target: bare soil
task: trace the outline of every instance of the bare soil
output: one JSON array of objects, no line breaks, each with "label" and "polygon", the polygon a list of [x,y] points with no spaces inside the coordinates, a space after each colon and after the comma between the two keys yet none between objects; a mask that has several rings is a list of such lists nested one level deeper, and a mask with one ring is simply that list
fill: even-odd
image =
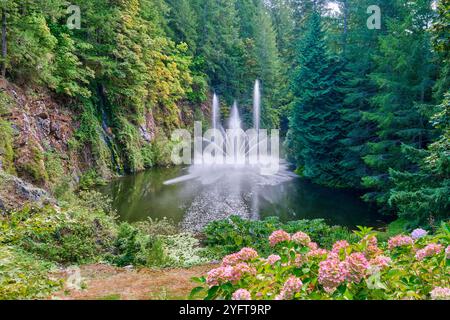
[{"label": "bare soil", "polygon": [[[193,277],[199,277],[204,275],[215,266],[213,265],[207,265],[199,266],[187,269],[175,269],[153,270],[149,269],[129,270],[101,264],[80,266],[81,282],[81,289],[70,289],[66,288],[58,292],[51,297],[52,299],[75,300],[180,300],[187,299],[191,290],[198,285],[190,279]],[[70,275],[66,272],[57,275],[63,279],[67,279]]]}]

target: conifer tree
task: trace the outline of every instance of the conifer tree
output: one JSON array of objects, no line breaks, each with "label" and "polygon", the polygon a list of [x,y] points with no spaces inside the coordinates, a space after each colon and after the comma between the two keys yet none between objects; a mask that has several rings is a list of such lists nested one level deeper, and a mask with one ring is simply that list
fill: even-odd
[{"label": "conifer tree", "polygon": [[432,89],[435,71],[433,67],[430,37],[427,28],[432,18],[431,1],[399,3],[397,7],[397,19],[388,19],[387,24],[388,33],[379,38],[380,53],[373,58],[377,68],[369,76],[379,89],[371,100],[374,109],[364,113],[364,118],[377,124],[376,138],[366,144],[369,153],[364,156],[364,161],[374,172],[363,178],[363,185],[374,190],[366,194],[365,200],[375,201],[380,205],[387,205],[391,184],[389,178],[389,169],[406,170],[413,169],[414,165],[401,151],[404,144],[420,149],[425,147],[430,141],[430,128],[424,112],[432,101]]},{"label": "conifer tree", "polygon": [[342,102],[342,95],[339,91],[341,79],[340,64],[330,57],[327,51],[321,24],[321,18],[319,12],[313,12],[309,20],[306,34],[299,47],[298,56],[298,66],[291,86],[296,97],[294,103],[291,117],[287,144],[291,158],[295,160],[300,174],[318,183],[330,186],[339,186],[340,182],[338,177],[340,173],[339,163],[341,151],[338,142],[341,137],[340,117],[338,112]]}]

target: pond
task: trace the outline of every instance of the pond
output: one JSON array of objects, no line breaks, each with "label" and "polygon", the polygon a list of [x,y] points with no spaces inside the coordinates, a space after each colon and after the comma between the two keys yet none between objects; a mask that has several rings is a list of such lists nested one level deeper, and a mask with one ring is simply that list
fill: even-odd
[{"label": "pond", "polygon": [[143,221],[149,218],[167,218],[179,224],[184,230],[199,231],[210,221],[226,218],[231,215],[238,215],[250,219],[261,219],[271,216],[277,216],[283,221],[321,218],[332,224],[347,226],[352,228],[358,225],[373,226],[379,227],[385,224],[387,218],[377,213],[376,209],[363,202],[356,192],[325,188],[296,177],[286,168],[282,168],[282,174],[275,178],[269,178],[251,174],[247,169],[228,170],[222,174],[219,170],[214,170],[207,174],[208,179],[193,179],[166,186],[166,181],[191,173],[190,168],[172,167],[170,168],[157,168],[134,175],[119,178],[104,186],[99,187],[99,191],[111,197],[113,207],[118,213],[121,220],[131,222]]}]

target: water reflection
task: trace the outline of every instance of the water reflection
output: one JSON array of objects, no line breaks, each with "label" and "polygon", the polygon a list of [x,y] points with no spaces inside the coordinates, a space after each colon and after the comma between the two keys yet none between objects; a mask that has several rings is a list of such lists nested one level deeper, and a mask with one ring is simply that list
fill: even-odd
[{"label": "water reflection", "polygon": [[[375,210],[360,200],[358,195],[348,191],[335,190],[321,187],[291,176],[284,167],[279,177],[266,177],[254,174],[246,168],[231,170],[225,175],[215,172],[211,172],[211,180],[215,183],[205,183],[204,179],[200,180],[191,180],[173,185],[164,185],[164,182],[189,173],[189,168],[172,167],[155,169],[135,175],[122,178],[112,181],[109,185],[101,187],[100,191],[112,197],[114,206],[123,220],[132,222],[144,220],[148,217],[157,218],[167,217],[180,224],[186,230],[200,230],[204,225],[213,220],[225,218],[231,215],[238,215],[250,219],[257,219],[277,215],[284,221],[299,219],[324,218],[330,223],[350,226],[363,225],[378,226],[382,224],[383,218]],[[214,177],[221,177],[217,181]]]}]

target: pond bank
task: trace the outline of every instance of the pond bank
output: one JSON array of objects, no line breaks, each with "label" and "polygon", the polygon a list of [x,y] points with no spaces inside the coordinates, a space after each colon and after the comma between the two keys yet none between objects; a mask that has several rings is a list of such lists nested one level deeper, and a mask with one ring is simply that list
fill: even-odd
[{"label": "pond bank", "polygon": [[[69,290],[66,288],[54,294],[50,299],[73,300],[170,300],[187,299],[191,291],[196,285],[190,278],[201,276],[216,266],[211,264],[184,269],[170,269],[154,270],[145,268],[141,269],[135,269],[119,268],[104,264],[95,264],[80,266],[82,288],[79,290]],[[64,273],[58,276],[65,281],[70,275]]]}]

